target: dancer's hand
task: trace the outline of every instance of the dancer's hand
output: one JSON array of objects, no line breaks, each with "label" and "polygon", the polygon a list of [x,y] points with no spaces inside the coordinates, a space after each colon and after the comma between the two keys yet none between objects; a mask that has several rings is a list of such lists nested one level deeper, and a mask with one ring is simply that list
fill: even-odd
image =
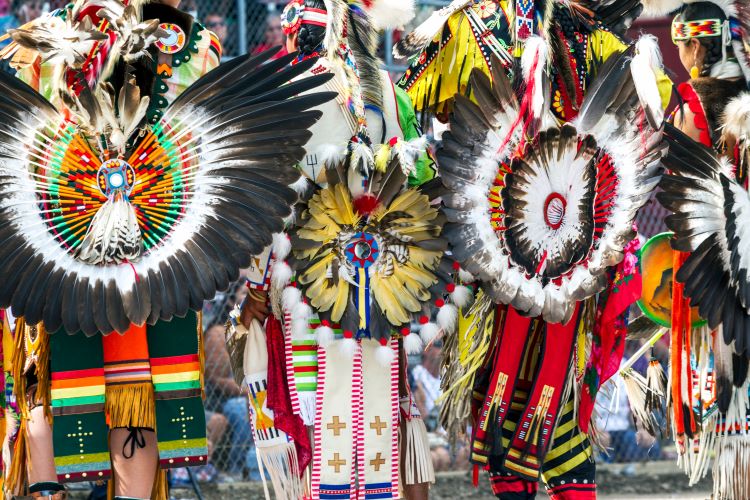
[{"label": "dancer's hand", "polygon": [[250,290],[241,308],[240,321],[245,328],[249,328],[253,319],[257,319],[262,325],[269,313],[268,300],[268,294],[266,291]]}]

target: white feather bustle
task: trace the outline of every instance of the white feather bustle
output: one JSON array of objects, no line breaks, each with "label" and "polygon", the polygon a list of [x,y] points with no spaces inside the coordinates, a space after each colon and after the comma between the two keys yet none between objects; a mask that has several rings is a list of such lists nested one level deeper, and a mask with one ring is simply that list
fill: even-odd
[{"label": "white feather bustle", "polygon": [[271,279],[274,286],[280,288],[288,285],[291,280],[292,276],[292,269],[285,261],[281,260],[277,260],[273,266]]},{"label": "white feather bustle", "polygon": [[302,299],[301,291],[297,287],[289,286],[284,289],[282,293],[282,305],[285,311],[292,312],[297,304],[301,303]]},{"label": "white feather bustle", "polygon": [[350,338],[344,338],[337,342],[339,350],[342,355],[348,359],[353,359],[354,356],[359,346],[357,341],[353,338],[349,337]]},{"label": "white feather bustle", "polygon": [[394,360],[396,355],[393,349],[390,344],[382,345],[382,344],[376,349],[375,356],[377,361],[381,366],[386,367],[390,367]]},{"label": "white feather bustle", "polygon": [[469,287],[460,285],[456,285],[454,291],[450,293],[451,300],[457,307],[462,308],[468,306],[471,301],[473,297],[472,291]]},{"label": "white feather bustle", "polygon": [[320,325],[316,330],[316,340],[319,346],[325,349],[331,345],[335,339],[334,330],[328,326]]},{"label": "white feather bustle", "polygon": [[474,282],[475,281],[475,277],[470,273],[462,268],[459,268],[458,272],[458,276],[460,281],[465,284]]},{"label": "white feather bustle", "polygon": [[316,153],[320,162],[327,168],[332,168],[343,162],[347,155],[346,147],[344,146],[333,144],[322,144],[317,148]]},{"label": "white feather bustle", "polygon": [[419,334],[424,344],[428,345],[432,342],[439,336],[440,332],[440,328],[437,324],[432,322],[429,322],[421,325]]},{"label": "white feather bustle", "polygon": [[663,70],[663,61],[656,37],[652,35],[642,35],[636,44],[636,54],[631,63],[630,69],[637,93],[643,107],[653,113],[657,126],[662,123],[664,116],[662,100],[657,81],[657,73]]},{"label": "white feather bustle", "polygon": [[275,259],[280,260],[284,260],[289,254],[291,250],[291,243],[289,237],[286,233],[274,233],[272,243],[272,251]]},{"label": "white feather bustle", "polygon": [[375,28],[379,30],[397,29],[401,29],[415,17],[415,5],[413,0],[375,0],[369,9],[367,9]]},{"label": "white feather bustle", "polygon": [[403,336],[403,343],[406,353],[411,355],[418,354],[423,350],[424,345],[420,336],[415,333],[410,333]]},{"label": "white feather bustle", "polygon": [[[526,40],[521,60],[524,80],[527,86],[529,85],[532,80],[535,82],[533,92],[531,106],[534,117],[541,118],[545,107],[545,89],[543,84],[543,77],[548,58],[548,45],[544,39],[538,36],[531,36]],[[534,61],[538,59],[538,63],[534,67]]]},{"label": "white feather bustle", "polygon": [[725,109],[725,113],[723,119],[723,131],[725,136],[731,136],[737,141],[747,140],[750,136],[750,92],[745,92],[729,101]]},{"label": "white feather bustle", "polygon": [[437,323],[444,332],[452,332],[456,329],[458,317],[458,308],[452,304],[446,304],[439,308],[436,319]]}]

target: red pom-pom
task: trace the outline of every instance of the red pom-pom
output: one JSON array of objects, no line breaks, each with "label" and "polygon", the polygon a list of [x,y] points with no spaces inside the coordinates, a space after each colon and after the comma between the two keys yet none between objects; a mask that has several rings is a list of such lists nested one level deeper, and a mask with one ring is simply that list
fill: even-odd
[{"label": "red pom-pom", "polygon": [[425,324],[429,322],[429,318],[426,316],[421,316],[419,319],[420,324],[424,325]]},{"label": "red pom-pom", "polygon": [[382,346],[386,346],[388,343],[388,339],[386,338],[381,338],[379,341]]},{"label": "red pom-pom", "polygon": [[449,293],[452,293],[455,289],[455,284],[453,283],[448,283],[446,287],[446,291]]},{"label": "red pom-pom", "polygon": [[344,338],[351,339],[349,338],[353,338],[353,332],[348,330],[345,330],[343,333]]},{"label": "red pom-pom", "polygon": [[410,334],[411,332],[410,328],[408,327],[403,327],[401,330],[401,332],[402,336],[406,336]]},{"label": "red pom-pom", "polygon": [[393,147],[398,143],[399,139],[396,135],[395,137],[392,137],[389,141],[389,146],[392,147]]},{"label": "red pom-pom", "polygon": [[380,203],[377,197],[371,193],[365,193],[354,199],[353,204],[355,211],[360,215],[364,216],[371,215],[378,207]]},{"label": "red pom-pom", "polygon": [[320,324],[325,327],[330,327],[331,325],[329,321],[324,319],[325,320],[322,320]]},{"label": "red pom-pom", "polygon": [[460,269],[460,265],[459,263],[454,261],[452,265],[452,266],[454,270],[458,270]]},{"label": "red pom-pom", "polygon": [[435,302],[435,306],[438,308],[440,308],[444,306],[445,305],[445,301],[442,299],[437,299]]}]

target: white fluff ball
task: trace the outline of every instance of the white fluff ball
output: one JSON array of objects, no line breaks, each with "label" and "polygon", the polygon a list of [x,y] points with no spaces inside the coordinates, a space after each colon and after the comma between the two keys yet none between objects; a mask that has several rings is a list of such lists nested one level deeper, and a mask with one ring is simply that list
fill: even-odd
[{"label": "white fluff ball", "polygon": [[404,336],[403,339],[403,343],[406,353],[412,355],[420,353],[423,349],[423,344],[422,340],[419,335],[415,333],[411,333]]},{"label": "white fluff ball", "polygon": [[472,299],[473,295],[469,287],[460,285],[456,285],[455,289],[450,295],[451,300],[457,307],[462,308],[468,306]]},{"label": "white fluff ball", "polygon": [[333,329],[327,326],[320,325],[316,330],[316,338],[318,345],[326,349],[333,342],[335,338]]},{"label": "white fluff ball", "polygon": [[309,321],[309,320],[313,313],[312,308],[307,304],[303,302],[298,302],[294,307],[291,312],[292,318],[296,320],[300,320]]},{"label": "white fluff ball", "polygon": [[446,332],[453,332],[456,328],[458,317],[458,308],[452,304],[447,304],[439,308],[437,315],[437,322],[441,329]]},{"label": "white fluff ball", "polygon": [[425,345],[429,345],[432,341],[436,339],[440,333],[440,328],[437,324],[432,322],[424,323],[420,328],[420,335]]},{"label": "white fluff ball", "polygon": [[291,250],[291,243],[287,234],[285,233],[274,233],[273,238],[272,249],[274,257],[278,260],[284,260],[289,254]]},{"label": "white fluff ball", "polygon": [[282,293],[282,306],[286,312],[292,312],[297,304],[299,304],[302,300],[302,295],[300,290],[295,287],[289,286],[284,289]]},{"label": "white fluff ball", "polygon": [[352,338],[345,338],[337,342],[341,354],[348,359],[353,359],[358,347],[358,342]]},{"label": "white fluff ball", "polygon": [[290,266],[285,262],[280,260],[275,263],[272,270],[272,281],[275,287],[282,287],[287,285],[291,281],[292,275],[292,270]]},{"label": "white fluff ball", "polygon": [[[309,331],[309,322],[306,320],[292,320],[292,338],[298,340],[304,340],[308,339]],[[318,344],[320,341],[318,338]]]},{"label": "white fluff ball", "polygon": [[384,345],[380,345],[376,350],[375,355],[377,361],[381,366],[386,367],[390,367],[395,359],[396,355],[392,347],[388,344]]},{"label": "white fluff ball", "polygon": [[462,268],[460,268],[458,272],[458,275],[461,282],[465,284],[474,282],[475,280],[474,276],[470,273]]}]

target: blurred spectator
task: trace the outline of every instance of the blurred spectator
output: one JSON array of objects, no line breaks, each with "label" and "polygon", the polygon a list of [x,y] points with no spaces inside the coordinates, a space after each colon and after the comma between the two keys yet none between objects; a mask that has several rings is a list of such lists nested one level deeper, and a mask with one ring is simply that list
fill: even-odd
[{"label": "blurred spectator", "polygon": [[281,26],[281,21],[278,14],[269,14],[266,19],[266,24],[263,41],[252,49],[252,53],[256,54],[280,45],[283,48],[272,58],[275,59],[287,54],[285,46],[285,40]]},{"label": "blurred spectator", "polygon": [[439,376],[440,370],[440,360],[441,346],[439,342],[435,342],[424,350],[422,357],[421,364],[414,366],[412,373],[414,384],[415,401],[426,424],[429,430],[436,430],[438,426],[437,423],[438,419],[439,409],[436,402],[441,393]]},{"label": "blurred spectator", "polygon": [[204,17],[204,25],[216,35],[223,47],[226,43],[227,39],[227,25],[225,17],[223,15],[213,12]]},{"label": "blurred spectator", "polygon": [[248,406],[247,397],[241,392],[232,375],[229,355],[226,349],[225,342],[224,327],[215,323],[205,331],[205,377],[207,398],[206,407],[209,411],[220,412],[226,419],[228,424],[229,438],[231,444],[227,458],[226,469],[231,475],[247,477],[254,480],[259,480],[260,476],[254,451],[248,412]]},{"label": "blurred spectator", "polygon": [[44,10],[44,2],[37,0],[28,0],[21,3],[21,4],[16,11],[18,22],[21,26],[41,16]]},{"label": "blurred spectator", "polygon": [[[0,0],[0,34],[5,34],[10,29],[18,28],[18,21],[12,11],[11,0]],[[4,47],[10,42],[5,40],[0,46],[0,48]]]}]

